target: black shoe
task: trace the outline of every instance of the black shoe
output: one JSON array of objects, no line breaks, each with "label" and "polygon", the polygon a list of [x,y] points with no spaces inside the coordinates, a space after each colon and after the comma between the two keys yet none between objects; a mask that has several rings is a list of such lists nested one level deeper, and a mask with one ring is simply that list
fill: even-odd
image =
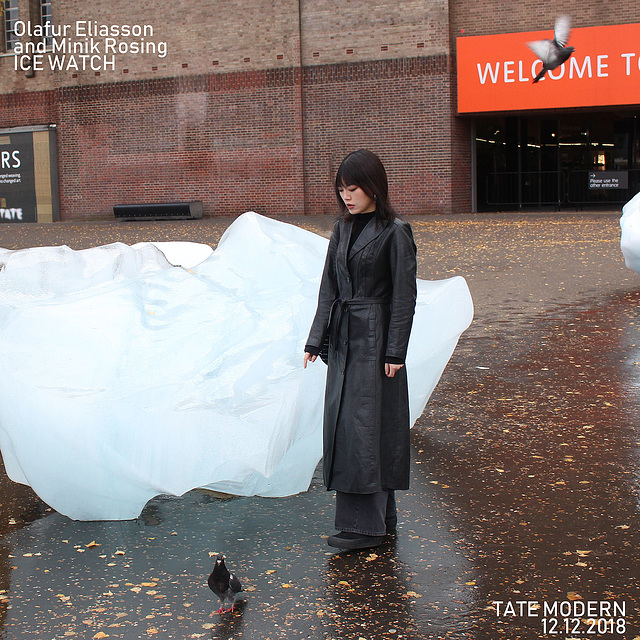
[{"label": "black shoe", "polygon": [[370,548],[379,546],[383,540],[383,536],[372,536],[349,532],[341,532],[333,536],[330,536],[327,541],[330,546],[349,550]]}]

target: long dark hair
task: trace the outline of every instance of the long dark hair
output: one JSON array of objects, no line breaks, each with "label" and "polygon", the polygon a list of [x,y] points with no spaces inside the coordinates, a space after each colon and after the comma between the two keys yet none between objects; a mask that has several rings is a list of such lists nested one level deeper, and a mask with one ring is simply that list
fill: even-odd
[{"label": "long dark hair", "polygon": [[388,182],[385,168],[377,155],[366,149],[359,149],[348,154],[341,163],[335,176],[335,194],[344,219],[353,219],[340,195],[339,188],[353,185],[361,188],[368,196],[376,201],[376,217],[386,221],[391,221],[397,216],[388,199]]}]

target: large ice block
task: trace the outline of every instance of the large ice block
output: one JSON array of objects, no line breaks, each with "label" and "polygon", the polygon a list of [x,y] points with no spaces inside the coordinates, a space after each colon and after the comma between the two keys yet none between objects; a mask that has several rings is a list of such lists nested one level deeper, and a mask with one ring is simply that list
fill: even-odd
[{"label": "large ice block", "polygon": [[626,266],[640,275],[640,193],[639,193],[622,207],[623,214],[620,219],[621,233],[621,248]]},{"label": "large ice block", "polygon": [[[64,246],[0,251],[0,375],[4,386],[0,399],[0,444],[7,472],[13,480],[30,485],[45,502],[61,513],[78,520],[128,519],[137,517],[147,501],[158,494],[180,495],[198,486],[239,495],[285,496],[306,490],[321,455],[321,428],[325,367],[319,360],[305,370],[302,366],[303,348],[315,310],[318,290],[328,240],[314,233],[249,212],[234,220],[209,258],[189,269],[172,266],[157,246],[113,244],[76,252]],[[472,319],[472,301],[463,277],[433,282],[419,280],[418,301],[407,361],[412,420],[418,419],[460,336]]]}]

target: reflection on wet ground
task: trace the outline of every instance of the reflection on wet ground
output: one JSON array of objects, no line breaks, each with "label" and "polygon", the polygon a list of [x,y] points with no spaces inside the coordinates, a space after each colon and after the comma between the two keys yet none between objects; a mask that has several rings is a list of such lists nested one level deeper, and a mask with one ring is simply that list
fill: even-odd
[{"label": "reflection on wet ground", "polygon": [[[638,294],[633,291],[549,316],[535,318],[527,332],[499,342],[475,341],[474,352],[488,368],[464,370],[446,382],[467,395],[463,408],[448,417],[457,436],[454,444],[447,435],[445,442],[431,430],[420,431],[431,469],[450,486],[449,499],[460,510],[466,554],[478,568],[475,594],[477,637],[540,638],[543,630],[540,617],[496,618],[494,601],[536,601],[615,600],[626,605],[625,638],[635,638],[638,632],[640,598],[637,550],[639,545],[638,482],[639,441],[638,410],[628,389],[639,372],[631,354],[637,354]],[[581,622],[576,631],[568,636],[586,635],[589,626]],[[431,407],[424,419],[437,409]]]},{"label": "reflection on wet ground", "polygon": [[[399,530],[378,549],[357,553],[334,553],[321,537],[332,532],[333,499],[316,476],[308,493],[284,499],[225,498],[197,490],[182,498],[156,497],[136,521],[79,523],[49,511],[29,490],[1,477],[0,603],[3,638],[200,638],[423,639],[432,638],[529,640],[546,637],[636,638],[640,633],[638,473],[640,454],[637,401],[640,389],[640,276],[624,268],[619,247],[618,214],[428,217],[411,219],[419,248],[421,278],[466,276],[476,303],[476,321],[462,339],[428,407],[413,431],[412,489],[399,497]],[[0,230],[0,247],[66,243],[75,248],[114,241],[182,239],[215,243],[230,220],[208,220],[182,224],[65,224]],[[215,553],[223,552],[246,586],[237,613],[221,617],[205,582]],[[596,623],[582,610],[589,601],[624,606],[625,611],[598,612]],[[326,234],[331,220],[297,218],[290,221]]]},{"label": "reflection on wet ground", "polygon": [[[136,521],[82,524],[53,513],[8,536],[2,570],[12,578],[7,584],[9,609],[4,620],[4,638],[61,637],[135,638],[156,635],[162,638],[352,638],[419,638],[428,629],[460,629],[463,592],[459,582],[469,563],[455,551],[455,544],[434,513],[419,514],[437,499],[432,490],[419,484],[405,503],[405,511],[414,502],[417,517],[407,512],[398,539],[391,537],[381,548],[361,554],[334,554],[320,536],[331,528],[333,501],[316,477],[309,493],[285,499],[220,498],[198,490],[182,498],[156,498]],[[229,566],[240,575],[245,590],[238,610],[234,615],[216,616],[217,602],[205,584],[217,552],[226,553]]]}]

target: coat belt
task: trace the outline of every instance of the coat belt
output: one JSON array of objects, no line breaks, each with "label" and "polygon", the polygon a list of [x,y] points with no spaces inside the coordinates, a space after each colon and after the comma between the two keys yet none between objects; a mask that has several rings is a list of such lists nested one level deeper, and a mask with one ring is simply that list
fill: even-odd
[{"label": "coat belt", "polygon": [[[362,297],[358,298],[343,299],[339,298],[334,301],[332,305],[327,323],[327,330],[329,331],[335,315],[336,319],[337,317],[336,326],[340,326],[339,325],[344,307],[364,305],[363,306],[382,304],[391,304],[391,297]],[[336,347],[335,336],[333,346]]]},{"label": "coat belt", "polygon": [[339,308],[341,312],[343,306],[367,305],[382,304],[391,304],[391,297],[368,297],[366,298],[359,298],[343,299],[339,298],[334,301],[331,307],[326,327],[329,328],[332,322],[333,316],[336,308]]}]

